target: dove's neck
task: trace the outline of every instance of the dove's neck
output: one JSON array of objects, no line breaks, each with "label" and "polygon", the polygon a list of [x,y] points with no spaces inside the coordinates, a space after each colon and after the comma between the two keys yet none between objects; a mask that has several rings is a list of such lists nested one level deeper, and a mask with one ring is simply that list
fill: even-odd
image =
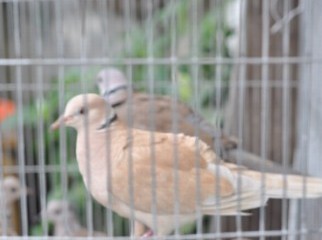
[{"label": "dove's neck", "polygon": [[114,110],[113,111],[112,110],[110,114],[106,119],[105,118],[98,129],[97,127],[97,130],[101,130],[106,129],[110,127],[115,123],[116,123],[118,119],[117,115]]},{"label": "dove's neck", "polygon": [[127,98],[127,92],[128,86],[126,85],[121,85],[120,86],[116,86],[116,87],[105,91],[103,95],[103,96],[108,103],[114,108],[116,108],[123,105],[126,102]]}]

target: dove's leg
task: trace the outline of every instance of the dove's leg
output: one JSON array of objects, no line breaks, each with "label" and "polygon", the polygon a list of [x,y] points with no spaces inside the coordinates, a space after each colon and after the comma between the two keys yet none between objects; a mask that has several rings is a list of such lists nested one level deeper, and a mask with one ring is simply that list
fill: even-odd
[{"label": "dove's leg", "polygon": [[153,231],[151,230],[147,231],[143,236],[142,234],[141,238],[148,238],[154,235]]}]

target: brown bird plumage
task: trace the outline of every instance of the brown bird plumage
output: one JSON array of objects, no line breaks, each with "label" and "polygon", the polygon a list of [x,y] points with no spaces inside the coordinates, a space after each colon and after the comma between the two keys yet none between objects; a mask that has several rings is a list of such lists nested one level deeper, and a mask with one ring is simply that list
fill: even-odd
[{"label": "brown bird plumage", "polygon": [[[289,198],[299,198],[303,196],[303,180],[302,176],[289,175],[286,179],[287,190],[283,192],[284,180],[283,175],[273,174],[265,174],[264,183],[260,183],[263,175],[259,172],[251,171],[233,164],[228,164],[221,161],[210,147],[198,139],[181,134],[163,133],[158,132],[152,133],[144,130],[127,128],[119,119],[112,108],[107,105],[104,99],[95,94],[86,94],[74,97],[68,102],[63,116],[53,124],[51,128],[56,128],[63,123],[77,130],[77,146],[76,153],[80,171],[87,188],[98,202],[125,217],[131,218],[131,211],[134,211],[136,220],[144,224],[153,230],[156,235],[160,236],[169,235],[176,225],[174,215],[176,203],[179,207],[179,225],[185,224],[196,220],[198,210],[204,215],[230,215],[243,214],[243,211],[265,205],[268,198],[282,198],[284,195]],[[306,197],[320,197],[322,193],[322,180],[308,177],[306,181]],[[152,210],[155,206],[157,225],[154,226]],[[153,191],[157,201],[154,202]],[[177,159],[173,157],[177,154]],[[111,197],[112,201],[107,200]]]}]

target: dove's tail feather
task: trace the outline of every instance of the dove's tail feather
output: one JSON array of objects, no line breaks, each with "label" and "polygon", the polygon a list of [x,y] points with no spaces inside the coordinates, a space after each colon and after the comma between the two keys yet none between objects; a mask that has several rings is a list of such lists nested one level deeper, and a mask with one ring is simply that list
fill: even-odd
[{"label": "dove's tail feather", "polygon": [[[246,170],[242,170],[239,175],[237,172],[229,177],[236,183],[235,187],[236,191],[235,194],[229,197],[218,199],[214,197],[207,200],[204,204],[202,208],[203,213],[207,215],[235,215],[239,214],[246,215],[241,211],[243,211],[264,206],[269,198],[279,199],[284,198],[294,199],[299,198],[313,198],[322,197],[322,179],[311,177],[307,177],[296,175],[288,175],[284,176],[279,174],[263,174],[259,172]],[[227,171],[222,173],[228,176]]]},{"label": "dove's tail feather", "polygon": [[289,198],[293,199],[300,198],[313,198],[322,197],[322,179],[312,177],[308,177],[297,175],[285,175],[285,176],[278,174],[266,174],[262,175],[261,173],[253,171],[246,171],[245,174],[251,178],[260,179],[258,180],[264,179],[264,183],[262,188],[265,189],[266,194],[268,198]]},{"label": "dove's tail feather", "polygon": [[235,193],[231,196],[218,199],[215,196],[208,199],[204,203],[202,210],[205,215],[218,215],[216,214],[225,215],[248,215],[247,213],[243,213],[243,211],[264,206],[265,206],[268,199],[261,191],[261,187],[260,183],[247,176],[244,176],[240,174],[234,174],[230,171],[224,168],[220,168],[220,173],[229,178],[232,183],[234,183]]}]

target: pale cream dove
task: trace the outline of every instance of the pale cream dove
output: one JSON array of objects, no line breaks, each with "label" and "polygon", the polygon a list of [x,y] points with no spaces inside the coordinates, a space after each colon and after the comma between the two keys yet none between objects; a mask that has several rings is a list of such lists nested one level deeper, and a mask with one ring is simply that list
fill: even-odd
[{"label": "pale cream dove", "polygon": [[[81,225],[72,206],[68,201],[60,200],[52,200],[48,202],[46,211],[47,219],[54,224],[54,236],[66,236],[73,237],[71,236],[85,237],[90,236],[88,230],[81,226]],[[91,236],[108,236],[101,232],[94,231]]]},{"label": "pale cream dove", "polygon": [[[263,206],[269,198],[300,198],[304,195],[309,198],[322,197],[322,180],[317,178],[305,177],[293,175],[265,174],[239,167],[235,165],[222,162],[208,145],[196,138],[178,134],[154,132],[152,136],[150,131],[127,128],[118,118],[114,111],[103,98],[95,94],[83,94],[73,98],[68,102],[63,115],[52,126],[53,130],[61,124],[77,129],[77,143],[76,152],[79,168],[87,188],[98,202],[124,217],[130,218],[134,210],[135,219],[150,228],[149,234],[153,233],[158,236],[165,236],[172,232],[177,223],[181,225],[194,221],[200,212],[203,215],[231,215],[242,214],[246,210]],[[175,217],[175,206],[179,206],[178,212],[179,216]],[[303,183],[307,185],[303,194]],[[173,158],[177,152],[177,159]],[[153,192],[157,201],[154,201]]]},{"label": "pale cream dove", "polygon": [[13,235],[17,235],[13,227],[11,218],[12,216],[12,211],[13,203],[20,199],[21,196],[24,195],[30,191],[25,187],[23,185],[22,187],[18,178],[14,176],[7,176],[1,181],[0,182],[0,235],[7,235],[11,236]]}]

